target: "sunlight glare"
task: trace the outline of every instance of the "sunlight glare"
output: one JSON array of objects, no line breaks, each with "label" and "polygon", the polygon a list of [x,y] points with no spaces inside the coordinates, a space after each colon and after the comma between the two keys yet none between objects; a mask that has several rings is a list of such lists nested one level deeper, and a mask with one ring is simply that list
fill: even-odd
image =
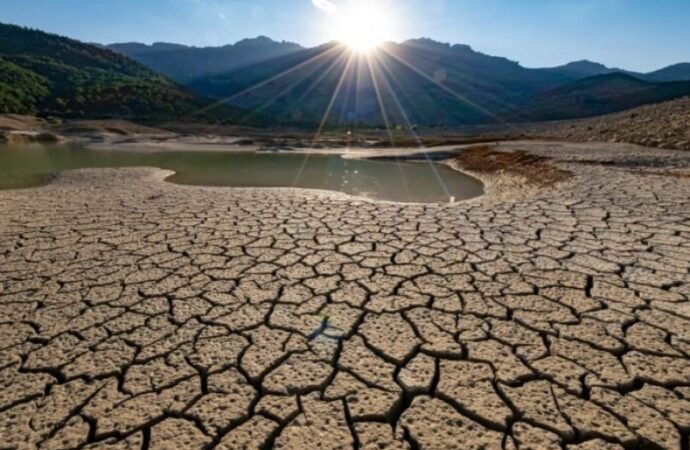
[{"label": "sunlight glare", "polygon": [[336,38],[356,53],[367,53],[374,50],[392,37],[391,14],[383,6],[377,2],[369,0],[353,3],[341,10],[337,10],[336,29]]}]

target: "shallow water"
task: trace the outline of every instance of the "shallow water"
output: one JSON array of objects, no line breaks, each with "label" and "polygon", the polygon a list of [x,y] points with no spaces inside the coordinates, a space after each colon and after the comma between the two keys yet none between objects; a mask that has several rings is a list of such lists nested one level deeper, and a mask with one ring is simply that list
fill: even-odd
[{"label": "shallow water", "polygon": [[476,197],[484,192],[480,181],[442,165],[429,162],[412,162],[353,160],[344,159],[337,155],[314,155],[242,152],[174,151],[165,152],[109,150],[91,150],[71,145],[0,145],[0,189],[22,188],[46,184],[55,173],[71,169],[111,167],[157,167],[177,172],[166,180],[174,183],[207,186],[249,187],[293,187],[337,191],[352,195],[397,202],[446,203],[453,198],[457,201]]}]

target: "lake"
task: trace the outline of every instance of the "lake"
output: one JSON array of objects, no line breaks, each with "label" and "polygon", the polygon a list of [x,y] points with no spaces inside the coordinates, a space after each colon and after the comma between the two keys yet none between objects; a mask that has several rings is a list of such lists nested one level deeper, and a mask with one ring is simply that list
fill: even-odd
[{"label": "lake", "polygon": [[469,199],[483,195],[483,183],[442,164],[427,162],[357,160],[345,159],[337,155],[313,155],[282,153],[201,151],[170,151],[92,150],[74,145],[35,145],[0,145],[0,189],[24,188],[46,184],[57,173],[67,170],[85,168],[150,167],[167,169],[177,172],[166,180],[173,183],[191,185],[236,187],[289,187],[328,190],[379,200],[409,203],[445,203]]}]

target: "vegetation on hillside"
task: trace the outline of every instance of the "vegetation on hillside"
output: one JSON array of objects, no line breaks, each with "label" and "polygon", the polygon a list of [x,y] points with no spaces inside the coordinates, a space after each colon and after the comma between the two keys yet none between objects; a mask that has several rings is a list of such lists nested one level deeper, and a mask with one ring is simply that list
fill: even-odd
[{"label": "vegetation on hillside", "polygon": [[43,77],[36,74],[0,57],[0,112],[8,113],[31,114],[37,111],[39,101],[49,95],[49,82]]},{"label": "vegetation on hillside", "polygon": [[181,119],[186,117],[222,119],[234,118],[235,112],[225,107],[215,108],[208,112],[198,115],[207,106],[208,102],[140,64],[114,52],[59,36],[16,26],[0,24],[0,113],[13,113],[75,117],[121,118],[155,120]]}]

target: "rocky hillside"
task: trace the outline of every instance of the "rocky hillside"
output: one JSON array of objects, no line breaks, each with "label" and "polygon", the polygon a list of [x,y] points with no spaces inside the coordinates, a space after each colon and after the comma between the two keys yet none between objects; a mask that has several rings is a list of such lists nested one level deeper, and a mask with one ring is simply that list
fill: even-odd
[{"label": "rocky hillside", "polygon": [[690,150],[690,96],[672,101],[649,105],[614,114],[581,120],[545,123],[528,126],[526,133],[532,136],[559,139],[569,141],[583,142],[592,141],[615,142],[624,142],[653,147]]}]

